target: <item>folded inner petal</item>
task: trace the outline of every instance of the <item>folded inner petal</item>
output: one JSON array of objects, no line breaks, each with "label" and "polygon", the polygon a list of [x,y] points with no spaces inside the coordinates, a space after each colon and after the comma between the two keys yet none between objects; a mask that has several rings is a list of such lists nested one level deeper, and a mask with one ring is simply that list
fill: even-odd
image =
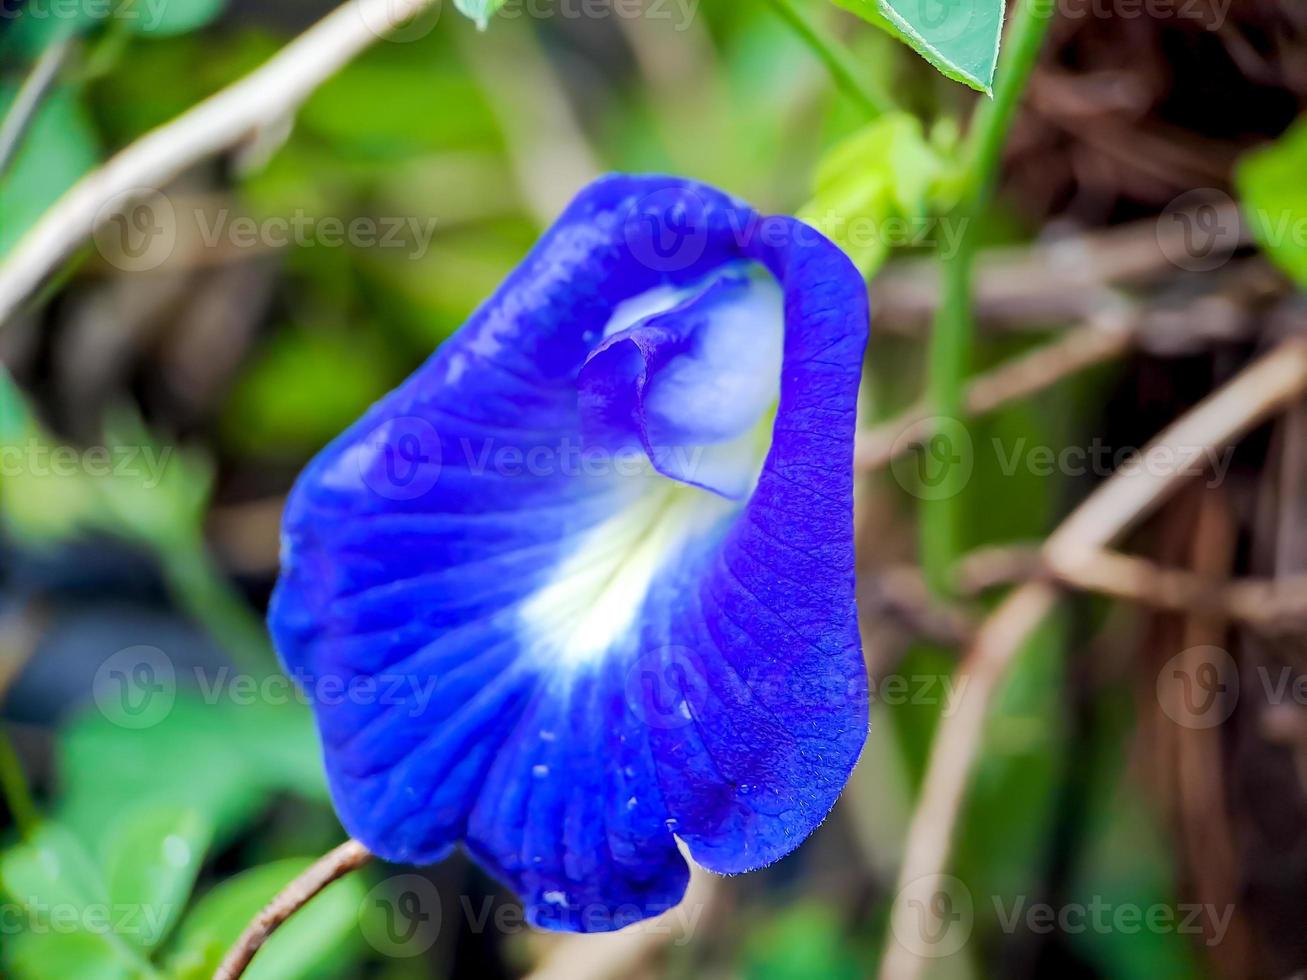
[{"label": "folded inner petal", "polygon": [[756,478],[770,440],[769,421],[779,392],[784,326],[782,291],[770,273],[757,263],[739,261],[724,266],[699,282],[676,288],[662,285],[623,303],[609,322],[604,339],[589,356],[577,381],[583,430],[589,443],[614,454],[635,446],[642,448],[657,473],[735,500],[746,496]]}]

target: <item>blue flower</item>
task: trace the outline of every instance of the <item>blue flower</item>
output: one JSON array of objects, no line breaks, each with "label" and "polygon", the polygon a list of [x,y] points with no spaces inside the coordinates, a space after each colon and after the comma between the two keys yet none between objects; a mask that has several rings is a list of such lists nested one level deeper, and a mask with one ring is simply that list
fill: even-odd
[{"label": "blue flower", "polygon": [[284,516],[283,567],[269,619],[282,661],[314,703],[333,800],[345,828],[382,858],[407,864],[438,862],[458,843],[520,895],[537,926],[601,932],[657,913],[681,900],[689,875],[677,839],[700,866],[723,874],[759,869],[792,851],[825,818],[846,781],[867,735],[867,686],[853,603],[852,460],[856,399],[868,325],[865,284],[838,248],[794,218],[765,216],[705,185],[661,176],[612,176],[587,186],[502,286],[430,360],[313,460],[294,487]]}]

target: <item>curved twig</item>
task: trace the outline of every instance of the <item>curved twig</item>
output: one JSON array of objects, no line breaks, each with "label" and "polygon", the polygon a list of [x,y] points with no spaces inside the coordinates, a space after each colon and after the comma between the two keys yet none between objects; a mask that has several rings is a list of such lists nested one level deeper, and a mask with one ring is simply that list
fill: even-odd
[{"label": "curved twig", "polygon": [[1275,630],[1292,623],[1307,621],[1307,576],[1297,575],[1269,578],[1212,579],[1198,572],[1161,566],[1147,559],[1106,549],[1087,555],[1080,563],[1060,568],[1047,562],[1038,548],[997,546],[974,551],[960,563],[959,577],[966,593],[1039,579],[1051,580],[1069,589],[1085,591],[1169,612],[1213,614],[1262,630]]},{"label": "curved twig", "polygon": [[134,197],[160,188],[196,162],[235,145],[290,116],[310,93],[348,61],[388,32],[400,27],[438,0],[349,0],[288,44],[263,66],[208,98],[170,122],[152,130],[81,179],[61,197],[23,237],[0,268],[0,327],[8,321],[28,296],[104,221],[130,204]]},{"label": "curved twig", "polygon": [[8,112],[0,123],[0,177],[4,174],[17,155],[24,137],[37,115],[42,101],[55,82],[73,44],[73,37],[69,35],[52,42],[42,54],[20,88]]},{"label": "curved twig", "polygon": [[243,975],[255,955],[271,934],[291,916],[331,883],[370,861],[374,855],[358,840],[350,839],[327,853],[286,886],[256,917],[245,930],[225,957],[214,975],[214,980],[235,980]]}]

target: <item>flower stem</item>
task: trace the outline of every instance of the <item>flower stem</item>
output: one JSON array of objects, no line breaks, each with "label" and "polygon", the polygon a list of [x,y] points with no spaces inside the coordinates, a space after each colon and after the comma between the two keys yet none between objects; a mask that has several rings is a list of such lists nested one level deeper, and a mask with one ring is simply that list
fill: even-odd
[{"label": "flower stem", "polygon": [[812,17],[793,0],[767,0],[774,10],[808,46],[825,67],[839,88],[862,109],[867,116],[872,118],[894,111],[896,107],[888,95],[862,71],[851,55],[823,30]]},{"label": "flower stem", "polygon": [[236,980],[244,974],[255,954],[277,928],[331,883],[369,862],[373,856],[364,845],[351,838],[320,858],[285,887],[250,923],[224,958],[214,976],[214,980]]},{"label": "flower stem", "polygon": [[[954,214],[963,229],[954,254],[941,254],[941,300],[934,323],[928,355],[927,399],[935,416],[961,420],[965,385],[974,346],[974,325],[971,313],[973,267],[980,221],[992,200],[1004,146],[1021,97],[1030,78],[1052,18],[1053,7],[1041,0],[1023,0],[1010,22],[993,99],[981,103],[974,116],[964,158],[967,167],[965,189]],[[931,499],[922,501],[920,538],[921,560],[928,583],[938,594],[950,591],[951,568],[961,552],[962,496],[970,467],[963,463],[971,447],[951,445],[949,432],[962,432],[958,427],[949,427],[932,438],[945,441],[941,447],[932,442],[931,455],[943,465],[939,484],[932,489]]]}]

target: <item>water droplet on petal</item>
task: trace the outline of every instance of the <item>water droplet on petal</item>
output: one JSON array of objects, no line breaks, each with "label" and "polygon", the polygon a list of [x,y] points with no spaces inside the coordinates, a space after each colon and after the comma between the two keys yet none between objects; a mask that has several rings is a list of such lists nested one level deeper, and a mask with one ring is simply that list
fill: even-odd
[{"label": "water droplet on petal", "polygon": [[549,766],[542,764],[538,764],[532,767],[532,775],[538,779],[542,779],[548,776],[549,772]]}]

